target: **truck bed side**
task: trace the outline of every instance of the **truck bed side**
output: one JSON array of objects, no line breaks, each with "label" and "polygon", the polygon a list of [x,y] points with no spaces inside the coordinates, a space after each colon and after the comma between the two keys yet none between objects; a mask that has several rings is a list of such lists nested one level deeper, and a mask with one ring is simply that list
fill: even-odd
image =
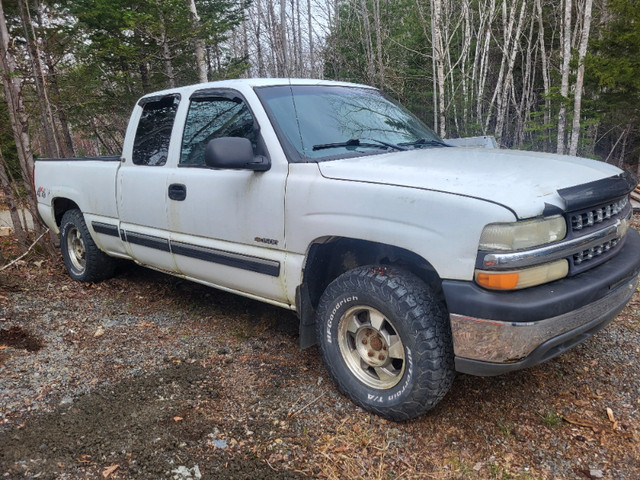
[{"label": "truck bed side", "polygon": [[34,181],[38,203],[38,211],[47,226],[57,233],[61,214],[70,202],[79,208],[83,213],[100,219],[117,221],[116,190],[117,171],[120,164],[120,156],[111,156],[107,157],[94,157],[67,159],[38,159],[35,164]]}]

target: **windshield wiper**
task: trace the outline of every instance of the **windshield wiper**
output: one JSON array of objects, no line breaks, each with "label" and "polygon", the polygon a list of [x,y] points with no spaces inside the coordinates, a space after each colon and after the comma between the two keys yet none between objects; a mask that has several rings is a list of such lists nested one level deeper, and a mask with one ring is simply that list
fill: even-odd
[{"label": "windshield wiper", "polygon": [[400,145],[405,146],[412,146],[416,147],[429,146],[436,146],[451,147],[453,146],[448,144],[443,141],[436,139],[430,139],[428,140],[424,138],[421,138],[417,140],[412,142],[401,143]]},{"label": "windshield wiper", "polygon": [[[322,144],[317,144],[312,147],[313,151],[332,148],[349,147],[359,147],[382,148],[389,148],[402,151],[408,150],[406,147],[376,139],[370,138],[353,138],[345,142]],[[376,143],[364,143],[360,140],[365,140]]]}]

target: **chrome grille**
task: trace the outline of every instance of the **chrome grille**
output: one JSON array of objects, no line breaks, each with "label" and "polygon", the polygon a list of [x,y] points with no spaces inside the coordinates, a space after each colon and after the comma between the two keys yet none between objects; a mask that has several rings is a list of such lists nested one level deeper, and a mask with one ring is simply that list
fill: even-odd
[{"label": "chrome grille", "polygon": [[621,212],[623,211],[628,204],[628,197],[625,197],[619,200],[584,211],[571,214],[570,223],[573,231],[580,231],[586,228],[592,227],[609,219],[614,218]]},{"label": "chrome grille", "polygon": [[621,239],[614,239],[599,245],[587,249],[573,255],[573,261],[574,265],[579,265],[585,262],[600,256],[608,252],[616,246]]}]

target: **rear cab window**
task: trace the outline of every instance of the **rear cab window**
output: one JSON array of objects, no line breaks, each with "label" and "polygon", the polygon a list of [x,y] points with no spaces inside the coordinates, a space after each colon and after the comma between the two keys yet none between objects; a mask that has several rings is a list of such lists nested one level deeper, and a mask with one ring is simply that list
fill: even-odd
[{"label": "rear cab window", "polygon": [[167,160],[171,135],[180,98],[179,95],[169,95],[160,98],[152,97],[147,99],[143,98],[140,103],[143,109],[137,128],[134,141],[132,161],[135,165],[154,166],[163,166]]}]

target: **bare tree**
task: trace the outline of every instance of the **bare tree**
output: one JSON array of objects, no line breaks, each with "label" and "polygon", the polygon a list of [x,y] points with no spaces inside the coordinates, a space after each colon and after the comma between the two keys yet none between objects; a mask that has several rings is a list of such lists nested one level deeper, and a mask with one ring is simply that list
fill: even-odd
[{"label": "bare tree", "polygon": [[204,42],[200,36],[200,18],[197,11],[195,0],[186,0],[189,2],[190,20],[192,28],[194,32],[193,37],[195,59],[199,82],[204,83],[208,81],[207,68],[208,63],[205,56]]},{"label": "bare tree", "polygon": [[283,76],[290,76],[289,67],[290,69],[289,61],[287,37],[286,18],[286,0],[280,0],[280,17],[279,21],[280,41],[280,47],[282,54],[282,62],[281,71],[283,72]]},{"label": "bare tree", "polygon": [[360,16],[364,31],[365,36],[363,40],[366,54],[367,76],[367,82],[371,84],[375,84],[375,64],[371,29],[371,25],[368,8],[366,0],[360,0]]},{"label": "bare tree", "polygon": [[550,75],[547,57],[545,39],[545,33],[543,13],[541,0],[535,0],[538,25],[538,37],[540,48],[541,67],[543,83],[545,107],[544,110],[544,125],[550,125],[551,109],[550,89],[551,85],[550,80]]},{"label": "bare tree", "polygon": [[[445,93],[446,89],[445,80],[445,45],[443,39],[443,32],[444,28],[443,21],[442,0],[431,0],[431,22],[434,77],[437,81],[437,105],[439,133],[442,138],[446,137],[446,102]],[[436,93],[434,90],[434,97]]]},{"label": "bare tree", "polygon": [[261,78],[265,76],[265,71],[264,60],[262,51],[262,47],[261,28],[263,19],[262,8],[262,0],[256,0],[257,11],[256,15],[255,24],[255,36],[257,48],[258,68],[258,74]]},{"label": "bare tree", "polygon": [[45,138],[45,154],[50,157],[60,157],[61,153],[55,129],[55,124],[52,109],[42,65],[40,53],[38,45],[38,38],[35,32],[29,9],[29,5],[27,0],[19,0],[18,2],[27,50],[31,66],[31,70],[40,104],[42,116],[42,125]]},{"label": "bare tree", "polygon": [[508,59],[506,63],[507,67],[504,85],[498,85],[497,91],[499,91],[497,102],[497,113],[495,135],[500,142],[502,138],[505,120],[509,99],[512,94],[513,84],[513,71],[519,48],[519,41],[523,23],[526,4],[526,0],[523,0],[521,7],[515,34],[512,34],[513,23],[516,5],[513,5],[511,13],[509,17],[509,25],[506,33],[508,40],[505,45],[505,59]]},{"label": "bare tree", "polygon": [[308,31],[308,37],[309,59],[309,68],[310,76],[313,77],[315,69],[314,46],[314,41],[313,36],[314,32],[313,25],[313,19],[311,5],[311,0],[307,0]]},{"label": "bare tree", "polygon": [[[165,75],[167,78],[167,84],[168,88],[174,88],[176,85],[176,79],[172,61],[173,57],[169,43],[166,25],[163,13],[159,10],[159,24],[161,29],[160,34],[156,39],[156,41],[161,48],[161,55],[165,70]],[[200,76],[200,68],[198,68],[199,79],[202,83]],[[205,70],[205,82],[206,80],[206,68]]]},{"label": "bare tree", "polygon": [[574,96],[574,109],[572,130],[569,153],[571,155],[577,155],[578,143],[580,132],[580,121],[584,79],[585,69],[585,60],[590,32],[592,6],[593,0],[585,0],[584,14],[584,18],[578,56],[578,68]]},{"label": "bare tree", "polygon": [[380,88],[384,88],[384,66],[382,52],[382,29],[381,25],[380,0],[373,0],[373,12],[374,24],[376,39],[376,55],[377,59],[378,81],[378,85]]},{"label": "bare tree", "polygon": [[489,0],[489,4],[485,3],[481,4],[478,12],[479,18],[479,24],[477,32],[477,41],[474,56],[474,65],[472,71],[472,82],[476,100],[476,123],[483,126],[482,134],[487,134],[487,127],[483,120],[484,118],[485,92],[487,85],[490,68],[490,45],[492,37],[492,26],[496,10],[496,0]]},{"label": "bare tree", "polygon": [[563,61],[561,71],[562,78],[560,91],[562,98],[562,102],[558,116],[557,149],[557,153],[563,154],[565,149],[565,137],[566,117],[568,96],[571,52],[571,29],[572,7],[572,0],[564,0],[564,18],[562,32],[562,46],[563,44],[562,57]]},{"label": "bare tree", "polygon": [[11,49],[11,43],[1,0],[0,1],[0,61],[1,75],[11,122],[14,140],[16,144],[21,175],[25,191],[29,193],[26,198],[30,214],[33,218],[36,231],[40,233],[41,229],[37,215],[37,208],[33,183],[33,167],[34,163],[29,132],[28,119],[25,109],[20,78],[14,55]]}]

